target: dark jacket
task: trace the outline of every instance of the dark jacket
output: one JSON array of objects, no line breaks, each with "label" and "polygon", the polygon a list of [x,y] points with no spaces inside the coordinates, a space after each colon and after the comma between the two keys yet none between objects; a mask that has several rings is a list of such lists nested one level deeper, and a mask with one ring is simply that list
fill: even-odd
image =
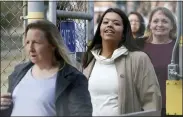
[{"label": "dark jacket", "polygon": [[[66,65],[58,72],[56,83],[55,97],[56,102],[55,103],[57,116],[92,116],[92,107],[90,95],[88,89],[88,81],[86,77],[80,72],[75,68],[68,64],[64,64]],[[8,92],[12,93],[15,88],[17,85],[27,72],[33,65],[33,63],[29,62],[27,63],[26,63],[16,66],[14,71],[9,77],[9,85]],[[9,109],[4,110],[0,112],[0,115],[9,116],[11,115],[13,104],[12,104]]]}]

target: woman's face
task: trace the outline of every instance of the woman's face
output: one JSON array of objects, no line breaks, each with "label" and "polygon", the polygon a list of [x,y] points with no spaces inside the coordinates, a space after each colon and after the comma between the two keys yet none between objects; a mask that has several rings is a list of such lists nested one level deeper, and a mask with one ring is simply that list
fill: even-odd
[{"label": "woman's face", "polygon": [[108,12],[108,14],[107,12],[103,18],[102,25],[101,23],[100,30],[100,35],[102,38],[102,40],[109,41],[117,41],[117,42],[121,41],[123,33],[123,23],[121,18],[120,15],[119,15],[116,13],[112,12]]},{"label": "woman's face", "polygon": [[139,30],[140,26],[140,21],[137,15],[133,14],[130,14],[128,18],[130,22],[132,33],[135,33]]},{"label": "woman's face", "polygon": [[164,14],[162,11],[157,11],[157,13],[156,11],[152,17],[152,19],[150,23],[150,29],[153,35],[158,36],[169,36],[170,31],[173,29],[173,26],[170,19],[166,16]]},{"label": "woman's face", "polygon": [[27,35],[25,39],[25,48],[28,55],[31,61],[36,64],[37,63],[45,63],[45,62],[53,59],[53,54],[54,56],[53,52],[55,48],[49,43],[45,36],[44,32],[38,29],[29,29],[27,33]]}]

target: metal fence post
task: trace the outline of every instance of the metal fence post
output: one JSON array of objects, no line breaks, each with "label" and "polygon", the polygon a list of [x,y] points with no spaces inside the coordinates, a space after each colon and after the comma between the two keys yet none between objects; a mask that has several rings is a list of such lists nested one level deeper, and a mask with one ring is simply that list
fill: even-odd
[{"label": "metal fence post", "polygon": [[44,2],[42,1],[35,1],[37,2],[30,0],[28,0],[28,17],[27,15],[28,23],[29,23],[35,20],[44,19],[45,19],[44,12]]},{"label": "metal fence post", "polygon": [[178,1],[178,15],[179,23],[178,23],[180,27],[180,35],[179,39],[180,37],[179,48],[179,72],[180,76],[183,76],[183,70],[182,72],[183,67],[182,65],[183,61],[182,63],[183,59],[182,61],[183,53],[182,55],[183,50],[182,52],[183,46],[183,20],[182,22],[183,18],[183,7],[182,9],[183,5],[183,2],[182,1]]},{"label": "metal fence post", "polygon": [[[23,17],[22,17],[23,23],[23,28],[25,32],[25,30],[27,25],[27,21],[26,18],[23,18],[26,17],[27,15],[27,8],[28,10],[27,5],[27,1],[23,1],[23,7],[24,5],[23,10]],[[22,60],[26,60],[26,56],[23,50],[22,52]],[[22,40],[22,45],[24,45],[24,37]]]},{"label": "metal fence post", "polygon": [[[87,34],[88,38],[87,39],[87,43],[90,41],[88,40],[92,40],[94,35],[94,18],[90,19],[92,20],[88,20]],[[93,17],[94,15],[94,2],[92,1],[88,1],[88,14],[92,15]]]},{"label": "metal fence post", "polygon": [[[177,15],[178,19],[177,17],[178,21],[177,24],[179,24],[177,30],[177,37],[176,42],[173,49],[172,53],[171,64],[168,65],[168,78],[169,80],[182,79],[182,53],[179,53],[182,52],[182,43],[181,45],[182,41],[181,43],[182,39],[181,40],[182,32],[182,3],[181,1],[177,1]],[[180,54],[179,57],[179,66],[178,68],[178,64],[175,63],[176,52],[178,47],[179,47],[180,52],[178,53]],[[178,69],[180,70],[178,73]]]},{"label": "metal fence post", "polygon": [[57,11],[57,7],[56,3],[58,2],[51,0],[49,0],[49,4],[48,7],[49,5],[48,10],[48,17],[47,17],[49,21],[56,25],[56,21],[57,17],[56,19],[57,15],[56,17],[57,14],[56,9]]}]

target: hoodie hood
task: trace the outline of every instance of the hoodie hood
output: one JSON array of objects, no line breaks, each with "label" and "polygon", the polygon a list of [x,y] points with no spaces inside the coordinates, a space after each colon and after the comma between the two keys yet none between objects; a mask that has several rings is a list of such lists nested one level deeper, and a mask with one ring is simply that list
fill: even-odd
[{"label": "hoodie hood", "polygon": [[124,46],[120,46],[122,47],[118,48],[115,50],[114,51],[111,57],[112,58],[107,58],[103,56],[99,55],[101,51],[101,49],[91,50],[91,52],[97,61],[104,64],[110,64],[114,63],[114,60],[122,55],[127,55],[128,53],[128,49]]}]

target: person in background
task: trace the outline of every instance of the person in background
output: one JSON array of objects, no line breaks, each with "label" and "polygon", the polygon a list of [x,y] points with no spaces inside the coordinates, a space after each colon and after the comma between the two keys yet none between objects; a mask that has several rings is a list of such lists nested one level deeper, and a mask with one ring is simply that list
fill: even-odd
[{"label": "person in background", "polygon": [[29,24],[26,28],[25,33],[25,48],[29,57],[30,61],[16,66],[14,71],[9,77],[9,86],[7,94],[2,94],[1,96],[0,115],[5,116],[92,116],[92,107],[90,95],[88,89],[88,81],[86,77],[80,72],[75,68],[71,66],[70,61],[67,55],[63,41],[58,30],[56,26],[50,22],[46,20],[39,20]]},{"label": "person in background", "polygon": [[91,97],[93,108],[93,116],[116,116],[128,113],[136,112],[144,110],[144,111],[153,109],[157,110],[161,110],[161,95],[158,81],[152,64],[149,58],[145,53],[140,51],[136,44],[131,31],[130,23],[127,17],[124,12],[117,8],[110,8],[106,10],[102,16],[97,29],[94,37],[83,59],[83,72],[89,81],[89,90]]},{"label": "person in background", "polygon": [[[172,63],[171,62],[171,57],[173,48],[175,44],[176,38],[176,28],[177,30],[176,21],[171,11],[164,7],[157,7],[150,13],[149,22],[147,28],[147,30],[143,38],[138,38],[136,41],[140,48],[141,46],[141,50],[147,53],[150,57],[153,65],[155,69],[155,71],[159,81],[162,95],[163,102],[162,115],[166,115],[166,81],[168,78],[168,64]],[[178,62],[178,57],[176,57],[176,62]]]},{"label": "person in background", "polygon": [[145,23],[143,18],[140,13],[136,12],[130,12],[128,16],[128,18],[130,22],[132,33],[134,38],[136,38],[140,37],[144,35],[145,27]]}]

